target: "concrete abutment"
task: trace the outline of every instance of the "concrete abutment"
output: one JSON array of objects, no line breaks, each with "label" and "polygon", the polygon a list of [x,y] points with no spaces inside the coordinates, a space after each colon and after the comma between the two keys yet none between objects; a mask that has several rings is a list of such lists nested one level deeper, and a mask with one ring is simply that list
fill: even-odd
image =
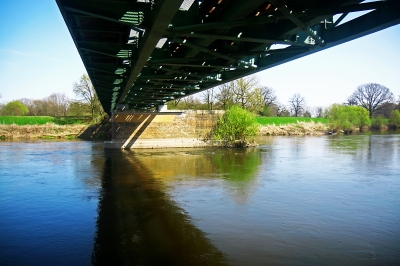
[{"label": "concrete abutment", "polygon": [[210,111],[206,110],[186,110],[184,111],[148,112],[130,112],[126,111],[113,113],[111,118],[112,128],[112,140],[105,142],[105,149],[124,149],[147,148],[195,147],[204,147],[211,145],[203,140],[224,113],[222,110],[214,110]]}]

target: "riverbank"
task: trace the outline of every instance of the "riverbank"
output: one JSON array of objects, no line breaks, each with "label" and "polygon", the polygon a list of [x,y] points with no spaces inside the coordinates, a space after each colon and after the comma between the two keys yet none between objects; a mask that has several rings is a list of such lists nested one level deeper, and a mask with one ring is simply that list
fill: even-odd
[{"label": "riverbank", "polygon": [[65,125],[57,125],[52,123],[48,123],[44,125],[18,125],[14,124],[10,125],[0,125],[0,139],[50,139],[54,138],[59,139],[70,139],[75,138],[82,134],[88,127],[88,125],[81,124]]},{"label": "riverbank", "polygon": [[265,136],[271,136],[304,135],[323,135],[328,134],[329,130],[328,125],[318,122],[316,123],[312,121],[310,122],[305,122],[297,121],[297,123],[288,124],[284,125],[274,125],[276,124],[261,126],[260,129],[260,135]]},{"label": "riverbank", "polygon": [[[52,139],[50,138],[59,139],[71,139],[80,137],[87,139],[108,139],[110,132],[109,126],[103,124],[87,125],[83,124],[63,125],[57,125],[52,123],[48,123],[44,125],[18,125],[14,124],[10,125],[0,125],[0,139]],[[260,135],[268,135],[272,136],[287,135],[321,135],[328,134],[329,130],[327,125],[321,123],[307,122],[296,122],[298,123],[283,125],[268,125],[260,127]]]}]

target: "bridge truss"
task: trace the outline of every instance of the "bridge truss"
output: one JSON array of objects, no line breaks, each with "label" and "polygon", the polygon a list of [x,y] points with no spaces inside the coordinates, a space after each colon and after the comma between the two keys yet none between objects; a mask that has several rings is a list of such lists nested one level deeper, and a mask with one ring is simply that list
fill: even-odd
[{"label": "bridge truss", "polygon": [[[176,99],[234,80],[366,35],[400,23],[400,1],[396,0],[365,2],[353,0],[212,0],[56,0],[68,28],[104,109],[109,112],[123,106],[136,110],[146,110]],[[370,11],[362,16],[341,24],[342,20],[349,14],[358,11]],[[323,67],[324,61],[314,67]]]}]

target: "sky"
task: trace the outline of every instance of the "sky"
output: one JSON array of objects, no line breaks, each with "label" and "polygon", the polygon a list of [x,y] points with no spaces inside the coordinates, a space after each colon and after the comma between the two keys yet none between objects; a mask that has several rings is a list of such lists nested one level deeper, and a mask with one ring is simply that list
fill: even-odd
[{"label": "sky", "polygon": [[[53,93],[65,93],[69,98],[74,98],[73,85],[86,71],[56,3],[54,0],[29,0],[7,1],[0,0],[0,102],[4,103],[21,98],[41,99]],[[349,42],[275,67],[261,72],[257,75],[262,86],[267,86],[273,88],[279,101],[283,104],[287,104],[291,96],[296,93],[302,95],[310,107],[326,107],[334,103],[343,103],[359,85],[370,83],[378,83],[391,89],[397,100],[400,95],[400,49],[398,45],[400,41],[400,24],[387,29]]]}]

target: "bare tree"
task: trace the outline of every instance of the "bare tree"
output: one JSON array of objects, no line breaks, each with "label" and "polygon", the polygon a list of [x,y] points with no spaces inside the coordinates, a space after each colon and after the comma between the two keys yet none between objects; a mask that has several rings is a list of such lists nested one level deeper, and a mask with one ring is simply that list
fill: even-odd
[{"label": "bare tree", "polygon": [[303,110],[304,112],[306,102],[304,98],[299,94],[295,94],[290,98],[289,102],[289,106],[290,110],[294,113],[295,117],[297,117],[302,114]]},{"label": "bare tree", "polygon": [[260,86],[261,93],[263,98],[264,106],[268,106],[267,107],[271,105],[277,101],[277,97],[276,97],[274,89],[270,87],[262,86],[261,88]]},{"label": "bare tree", "polygon": [[232,82],[228,83],[226,83],[219,86],[218,88],[218,92],[216,95],[216,99],[221,107],[222,109],[226,110],[231,106],[233,105],[233,93],[231,85]]},{"label": "bare tree", "polygon": [[206,103],[208,111],[209,110],[213,110],[213,108],[215,100],[215,88],[211,88],[202,92],[201,96],[203,101]]},{"label": "bare tree", "polygon": [[324,112],[323,108],[319,106],[320,107],[316,107],[314,110],[315,117],[320,118],[322,118],[324,116]]},{"label": "bare tree", "polygon": [[376,111],[382,108],[384,103],[392,102],[394,100],[394,96],[392,92],[386,87],[382,85],[374,83],[369,83],[357,87],[357,88],[349,98],[353,102],[357,105],[361,106],[368,110],[371,118]]},{"label": "bare tree", "polygon": [[50,115],[57,116],[66,116],[70,103],[70,99],[63,93],[54,93],[44,99],[43,100],[47,102],[48,106],[48,110],[47,111]]},{"label": "bare tree", "polygon": [[185,105],[185,109],[197,109],[200,104],[201,104],[199,100],[193,95],[189,95],[189,96],[184,97],[183,96],[182,101]]},{"label": "bare tree", "polygon": [[73,86],[73,91],[79,100],[88,104],[92,118],[94,118],[96,114],[103,115],[104,111],[92,84],[88,76],[84,74],[80,79],[78,83],[75,82]]},{"label": "bare tree", "polygon": [[290,116],[290,113],[286,106],[282,104],[278,103],[277,106],[277,116],[284,117]]}]

